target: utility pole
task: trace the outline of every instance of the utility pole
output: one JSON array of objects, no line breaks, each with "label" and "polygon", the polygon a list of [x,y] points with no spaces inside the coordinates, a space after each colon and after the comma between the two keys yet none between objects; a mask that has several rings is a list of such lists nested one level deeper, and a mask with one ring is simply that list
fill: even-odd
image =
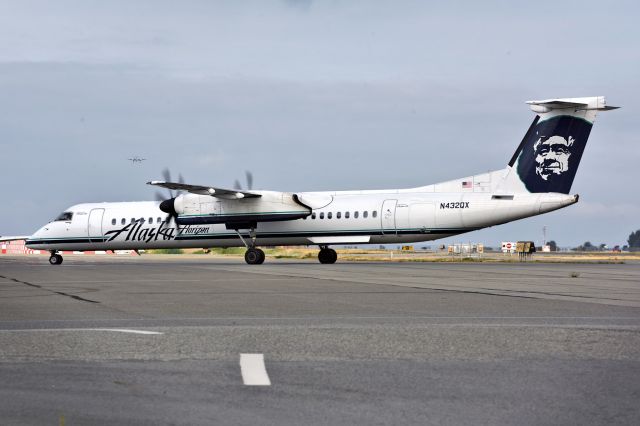
[{"label": "utility pole", "polygon": [[543,243],[542,245],[543,247],[546,246],[546,233],[547,227],[545,224],[542,229],[543,231]]}]

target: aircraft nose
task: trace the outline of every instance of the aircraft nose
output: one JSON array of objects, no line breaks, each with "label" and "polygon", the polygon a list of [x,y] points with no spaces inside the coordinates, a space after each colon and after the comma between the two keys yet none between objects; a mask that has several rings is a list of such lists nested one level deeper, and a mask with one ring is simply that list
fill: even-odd
[{"label": "aircraft nose", "polygon": [[37,238],[41,238],[47,234],[48,234],[49,230],[49,226],[48,225],[44,225],[46,226],[43,226],[34,233],[33,233],[31,237],[32,239]]},{"label": "aircraft nose", "polygon": [[37,248],[36,244],[38,244],[38,240],[41,240],[46,237],[46,235],[48,232],[48,227],[45,225],[32,234],[31,236],[27,238],[26,242],[26,246],[29,248]]},{"label": "aircraft nose", "polygon": [[38,233],[45,233],[49,231],[49,227],[45,225],[46,226],[41,227],[37,232]]}]

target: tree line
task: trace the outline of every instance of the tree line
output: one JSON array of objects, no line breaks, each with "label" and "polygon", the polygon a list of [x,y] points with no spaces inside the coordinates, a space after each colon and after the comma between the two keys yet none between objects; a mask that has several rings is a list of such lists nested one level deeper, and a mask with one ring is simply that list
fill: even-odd
[{"label": "tree line", "polygon": [[[633,251],[640,251],[640,229],[639,229],[629,235],[627,242],[628,244],[622,247],[616,246],[612,250]],[[587,241],[582,244],[578,246],[573,248],[572,251],[603,251],[608,249],[606,244],[602,243],[597,245],[593,244],[589,241]],[[550,247],[550,251],[558,251],[558,244],[552,240],[547,243]]]}]

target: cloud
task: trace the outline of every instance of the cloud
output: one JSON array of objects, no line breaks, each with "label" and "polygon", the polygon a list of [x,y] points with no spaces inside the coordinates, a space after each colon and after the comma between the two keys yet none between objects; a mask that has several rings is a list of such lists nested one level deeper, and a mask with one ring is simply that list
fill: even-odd
[{"label": "cloud", "polygon": [[284,0],[284,4],[295,9],[299,10],[308,11],[311,7],[313,3],[313,0]]}]

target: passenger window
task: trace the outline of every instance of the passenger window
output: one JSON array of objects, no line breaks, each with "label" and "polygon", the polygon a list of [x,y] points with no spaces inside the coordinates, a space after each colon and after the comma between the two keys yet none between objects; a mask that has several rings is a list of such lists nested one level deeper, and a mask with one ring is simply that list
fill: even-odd
[{"label": "passenger window", "polygon": [[122,218],[121,220],[121,224],[124,225],[125,225],[126,221],[125,218]]},{"label": "passenger window", "polygon": [[349,211],[346,211],[345,214],[345,219],[349,219],[350,215]]},{"label": "passenger window", "polygon": [[148,220],[149,224],[153,224],[153,219],[151,216]]},{"label": "passenger window", "polygon": [[336,217],[338,219],[342,218],[341,217],[341,212],[337,212]]},{"label": "passenger window", "polygon": [[360,212],[356,211],[354,213],[354,218],[358,219],[357,218],[359,217],[359,213]]},{"label": "passenger window", "polygon": [[311,219],[316,219],[316,214],[314,211],[311,216]]},{"label": "passenger window", "polygon": [[328,219],[332,219],[332,212],[328,212],[327,217]]},{"label": "passenger window", "polygon": [[377,216],[377,211],[373,211],[372,214],[373,218],[376,218]]},{"label": "passenger window", "polygon": [[320,219],[324,219],[324,212],[321,212],[319,217]]},{"label": "passenger window", "polygon": [[113,224],[111,225],[116,225],[116,220],[114,217],[111,222]]},{"label": "passenger window", "polygon": [[157,217],[157,221],[156,221],[159,225],[162,221],[162,219],[160,217]]},{"label": "passenger window", "polygon": [[367,218],[368,216],[368,211],[364,211],[363,214],[363,218]]},{"label": "passenger window", "polygon": [[135,218],[131,218],[131,223],[133,223],[137,220]]}]

